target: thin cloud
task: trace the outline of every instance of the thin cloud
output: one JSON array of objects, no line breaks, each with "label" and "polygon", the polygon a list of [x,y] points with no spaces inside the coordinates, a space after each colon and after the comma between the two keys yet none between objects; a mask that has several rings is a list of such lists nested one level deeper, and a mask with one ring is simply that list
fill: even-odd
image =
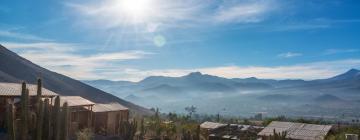
[{"label": "thin cloud", "polygon": [[[247,23],[260,22],[272,11],[277,8],[275,0],[267,1],[262,0],[244,1],[213,1],[191,0],[176,0],[172,1],[162,0],[155,0],[149,5],[154,7],[147,9],[146,14],[141,20],[134,22],[132,18],[127,16],[126,12],[119,10],[119,2],[124,1],[124,0],[106,0],[93,3],[72,3],[68,2],[64,5],[72,10],[77,15],[76,18],[80,25],[90,25],[91,27],[107,29],[121,27],[127,27],[133,25],[143,25],[138,27],[145,27],[144,31],[148,30],[149,27],[153,27],[153,25],[157,25],[157,28],[179,28],[179,26],[183,28],[201,25],[203,26],[203,23],[214,23]],[[154,33],[154,30],[150,31]]]},{"label": "thin cloud", "polygon": [[292,52],[287,52],[285,53],[279,54],[278,57],[285,58],[289,58],[298,57],[304,55],[302,53]]},{"label": "thin cloud", "polygon": [[245,3],[241,3],[233,5],[227,6],[221,6],[217,12],[214,17],[215,22],[222,22],[229,23],[227,22],[246,23],[259,22],[263,20],[265,13],[270,11],[271,7],[270,2],[266,2],[262,1],[261,2]]},{"label": "thin cloud", "polygon": [[0,30],[0,36],[2,37],[9,38],[13,38],[22,40],[37,41],[51,41],[53,40],[49,39],[33,35],[29,34],[16,32],[7,30]]},{"label": "thin cloud", "polygon": [[139,81],[149,76],[168,76],[175,77],[187,75],[188,73],[198,71],[203,73],[222,77],[231,78],[243,78],[254,77],[268,79],[303,79],[307,80],[328,78],[338,74],[340,74],[352,68],[360,68],[360,59],[347,59],[349,60],[325,61],[310,63],[306,63],[294,65],[289,65],[268,67],[264,66],[250,66],[246,67],[238,66],[230,66],[208,67],[204,68],[184,69],[164,69],[146,70],[125,68],[118,72],[120,68],[115,71],[110,70],[99,74],[101,78],[116,80],[120,80]]},{"label": "thin cloud", "polygon": [[118,52],[106,53],[101,53],[89,55],[84,55],[79,53],[77,48],[79,48],[82,44],[60,43],[53,42],[27,43],[5,42],[1,44],[16,52],[21,56],[39,65],[62,74],[79,79],[85,79],[100,78],[96,71],[99,69],[111,69],[114,63],[121,62],[129,60],[133,60],[144,59],[149,55],[154,53],[138,50],[134,50]]},{"label": "thin cloud", "polygon": [[326,55],[330,55],[344,53],[354,53],[360,51],[357,49],[328,49],[326,50],[325,50],[324,54]]}]

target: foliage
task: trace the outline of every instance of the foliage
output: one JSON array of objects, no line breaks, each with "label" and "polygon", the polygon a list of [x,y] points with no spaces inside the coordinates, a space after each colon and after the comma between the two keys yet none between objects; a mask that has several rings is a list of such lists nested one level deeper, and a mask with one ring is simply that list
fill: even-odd
[{"label": "foliage", "polygon": [[360,135],[360,126],[349,126],[351,127],[346,127],[340,128],[334,131],[330,134],[327,136],[326,140],[346,140],[345,135],[346,134],[355,134]]},{"label": "foliage", "polygon": [[196,114],[196,110],[197,108],[196,107],[192,105],[193,106],[185,107],[185,110],[188,112],[190,119],[195,112]]},{"label": "foliage", "polygon": [[76,140],[92,140],[94,136],[93,131],[92,133],[91,129],[87,128],[85,129],[84,129],[76,133]]}]

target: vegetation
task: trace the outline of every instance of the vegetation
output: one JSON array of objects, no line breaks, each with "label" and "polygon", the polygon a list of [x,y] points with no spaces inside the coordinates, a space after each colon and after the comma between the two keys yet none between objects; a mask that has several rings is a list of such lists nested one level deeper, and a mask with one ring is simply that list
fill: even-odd
[{"label": "vegetation", "polygon": [[[13,102],[7,102],[6,107],[6,122],[7,140],[69,140],[70,112],[68,104],[64,103],[61,108],[60,101],[60,97],[56,97],[53,106],[48,98],[43,99],[41,90],[42,84],[41,80],[38,80],[37,96],[34,99],[29,97],[29,92],[24,81],[22,84],[21,97],[20,105],[16,106]],[[200,123],[206,121],[215,121],[227,124],[237,123],[238,124],[247,124],[254,125],[253,121],[247,119],[235,117],[224,117],[219,114],[215,115],[200,115],[196,114],[196,106],[189,106],[184,109],[188,112],[185,115],[173,113],[161,114],[158,109],[154,109],[155,112],[153,116],[141,117],[134,117],[132,120],[120,118],[116,129],[116,139],[123,140],[143,140],[147,139],[158,140],[203,140],[209,135],[201,131],[200,127]],[[330,133],[326,140],[345,140],[345,134],[360,134],[360,127],[352,126],[354,127],[340,127],[335,131]],[[282,116],[272,118],[267,118],[263,120],[263,125],[266,126],[272,121],[286,121],[317,124],[327,124],[328,122],[321,120],[292,119]],[[76,133],[71,138],[75,138],[78,140],[93,140],[96,136],[91,128],[85,128]],[[274,130],[274,135],[269,138],[272,140],[285,140],[286,133],[276,133]],[[244,135],[240,139],[256,139],[257,135],[257,132],[248,132],[241,135]],[[19,111],[19,118],[15,115],[17,106]]]},{"label": "vegetation", "polygon": [[326,139],[329,140],[346,140],[345,135],[346,134],[356,134],[360,136],[360,126],[352,126],[348,127],[345,127],[339,128],[328,135]]},{"label": "vegetation", "polygon": [[76,139],[79,140],[92,140],[94,136],[93,131],[92,133],[91,129],[87,129],[89,128],[85,129],[84,129],[76,133]]}]

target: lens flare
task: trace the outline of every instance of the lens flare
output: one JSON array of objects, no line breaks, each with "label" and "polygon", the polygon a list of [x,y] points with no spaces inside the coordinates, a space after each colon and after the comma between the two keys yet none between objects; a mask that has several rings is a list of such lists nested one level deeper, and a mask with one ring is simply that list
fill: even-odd
[{"label": "lens flare", "polygon": [[166,38],[164,36],[160,35],[156,35],[153,40],[155,45],[155,46],[159,47],[163,47],[166,43]]}]

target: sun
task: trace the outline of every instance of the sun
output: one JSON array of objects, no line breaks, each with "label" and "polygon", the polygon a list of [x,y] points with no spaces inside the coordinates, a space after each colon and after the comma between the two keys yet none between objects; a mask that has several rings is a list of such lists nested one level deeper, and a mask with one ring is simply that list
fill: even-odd
[{"label": "sun", "polygon": [[127,18],[133,22],[143,22],[150,18],[151,16],[151,14],[153,14],[155,10],[154,4],[154,0],[118,0],[117,3],[117,7],[119,11],[122,14]]}]

